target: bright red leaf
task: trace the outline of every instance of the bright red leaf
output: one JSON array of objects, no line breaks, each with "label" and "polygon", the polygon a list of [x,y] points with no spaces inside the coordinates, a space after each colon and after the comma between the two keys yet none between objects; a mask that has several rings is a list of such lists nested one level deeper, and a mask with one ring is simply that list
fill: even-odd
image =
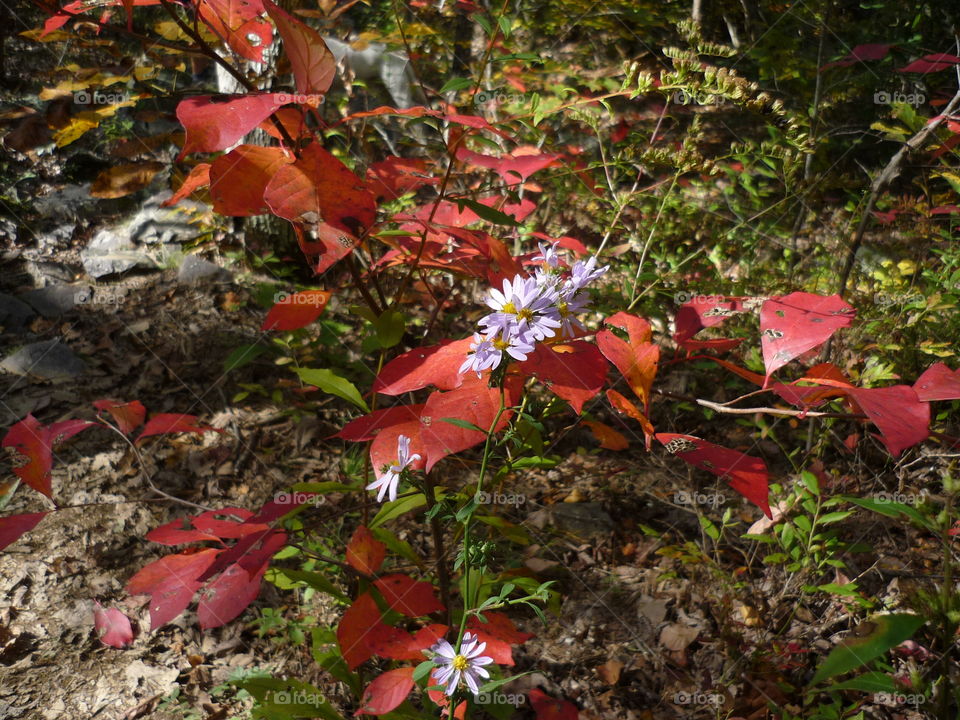
[{"label": "bright red leaf", "polygon": [[920,443],[929,437],[930,407],[929,403],[920,400],[912,387],[902,385],[882,388],[850,388],[846,392],[860,407],[880,431],[880,439],[891,454],[896,457],[905,449]]},{"label": "bright red leaf", "polygon": [[760,316],[761,342],[766,372],[765,385],[775,371],[800,355],[825,343],[836,330],[850,325],[855,313],[854,309],[838,295],[823,296],[802,292],[797,292],[786,296],[768,299],[761,307]]},{"label": "bright red leaf", "polygon": [[772,518],[768,498],[768,471],[763,460],[686,435],[667,433],[657,433],[656,437],[670,453],[690,464],[707,471],[725,480],[734,490],[759,507],[767,516]]},{"label": "bright red leaf", "polygon": [[132,642],[134,635],[129,618],[116,608],[104,609],[99,602],[95,600],[94,615],[94,623],[99,639],[103,644],[116,648],[123,648]]},{"label": "bright red leaf", "polygon": [[443,606],[436,597],[434,587],[430,582],[418,581],[404,574],[392,574],[377,579],[374,584],[381,593],[390,608],[398,611],[409,617],[418,617],[444,610]]},{"label": "bright red leaf", "polygon": [[[808,369],[802,378],[789,384],[774,383],[768,388],[786,401],[799,407],[811,408],[819,406],[832,397],[842,396],[846,394],[845,388],[852,387],[840,369],[830,363],[822,363]],[[802,382],[817,383],[814,385],[798,385]]]},{"label": "bright red leaf", "polygon": [[394,156],[389,156],[385,160],[374,163],[367,169],[366,178],[368,187],[378,199],[393,200],[405,194],[416,190],[425,185],[437,185],[441,179],[431,174],[426,160],[420,158],[410,159]]},{"label": "bright red leaf", "polygon": [[620,413],[631,417],[639,422],[644,433],[645,439],[645,443],[647,451],[651,450],[652,439],[654,435],[654,428],[648,418],[628,399],[620,393],[612,389],[607,389],[606,395],[612,406]]},{"label": "bright red leaf", "polygon": [[197,190],[210,185],[210,163],[200,163],[193,167],[176,192],[169,198],[160,205],[163,207],[168,207],[176,204]]},{"label": "bright red leaf", "polygon": [[51,474],[53,459],[53,448],[83,430],[96,424],[78,419],[62,421],[46,427],[30,414],[25,418],[11,427],[3,439],[2,446],[16,448],[13,471],[27,485],[48,497],[52,497]]},{"label": "bright red leaf", "polygon": [[353,670],[373,655],[367,644],[367,637],[375,627],[382,625],[380,610],[370,593],[366,592],[357,598],[341,619],[337,629],[337,638],[341,653],[350,670]]},{"label": "bright red leaf", "polygon": [[442,390],[451,390],[461,386],[464,376],[457,371],[466,358],[472,338],[466,338],[458,341],[449,341],[436,346],[416,348],[400,355],[389,362],[382,368],[373,385],[373,391],[387,395],[398,395],[432,385]]},{"label": "bright red leaf", "polygon": [[925,73],[938,72],[950,68],[960,63],[960,57],[944,53],[934,53],[925,56],[912,62],[906,66],[897,70],[901,72]]},{"label": "bright red leaf", "polygon": [[245,217],[269,213],[269,209],[264,200],[264,193],[268,183],[280,167],[293,162],[293,158],[281,148],[243,144],[214,160],[209,172],[210,195],[213,201],[214,211],[225,216]]},{"label": "bright red leaf", "polygon": [[186,138],[179,159],[192,152],[213,152],[225,149],[238,141],[289,100],[285,94],[267,93],[238,96],[198,96],[186,98],[179,103],[176,113],[178,119],[186,131]]},{"label": "bright red leaf", "polygon": [[420,414],[424,406],[422,403],[412,405],[400,405],[388,408],[380,409],[349,422],[337,433],[332,437],[338,437],[348,441],[359,442],[371,440],[381,431],[385,428],[402,423],[411,422],[419,423]]},{"label": "bright red leaf", "polygon": [[156,528],[147,533],[145,539],[165,545],[175,545],[194,542],[211,541],[219,542],[218,536],[188,527],[189,523],[186,518],[180,518]]},{"label": "bright red leaf", "polygon": [[535,351],[519,367],[521,372],[527,375],[534,375],[559,397],[568,401],[576,413],[581,413],[584,403],[598,395],[606,380],[608,365],[603,356],[595,345],[582,341],[573,341],[565,344],[555,345],[537,344]]},{"label": "bright red leaf", "polygon": [[293,17],[269,0],[263,0],[263,7],[276,25],[283,42],[283,48],[293,70],[297,92],[304,94],[325,94],[331,85],[336,74],[336,60],[317,31]]},{"label": "bright red leaf", "polygon": [[263,63],[263,50],[273,42],[272,26],[258,17],[263,11],[262,3],[257,0],[200,0],[198,5],[200,18],[212,29],[217,36],[224,39],[233,51],[248,60]]},{"label": "bright red leaf", "polygon": [[262,325],[261,330],[287,331],[302,328],[314,322],[324,310],[329,299],[332,295],[330,291],[314,290],[307,290],[288,295],[275,304],[268,313]]},{"label": "bright red leaf", "polygon": [[266,568],[264,567],[252,577],[239,563],[230,566],[204,588],[200,592],[200,597],[197,608],[197,612],[201,629],[215,628],[226,624],[241,614],[256,598],[259,593],[261,581]]},{"label": "bright red leaf", "polygon": [[597,345],[605,357],[619,369],[631,388],[642,402],[644,414],[649,414],[650,398],[650,391],[657,372],[660,353],[659,347],[650,341],[651,333],[649,323],[644,319],[621,312],[606,319],[606,324],[624,328],[628,331],[628,343],[616,336],[611,330],[600,330],[596,336]]},{"label": "bright red leaf", "polygon": [[12,515],[0,517],[0,550],[5,548],[17,540],[24,534],[34,528],[47,513],[41,512],[35,513]]},{"label": "bright red leaf", "polygon": [[355,715],[369,714],[374,715],[380,715],[390,712],[403,703],[414,686],[413,673],[414,667],[404,667],[384,672],[371,682],[364,691],[361,701],[361,707],[356,711]]},{"label": "bright red leaf", "polygon": [[125,403],[106,399],[93,402],[95,409],[108,412],[117,424],[118,428],[127,436],[144,422],[146,414],[146,409],[141,402],[136,400]]},{"label": "bright red leaf", "polygon": [[264,195],[265,202],[275,214],[290,221],[314,225],[322,221],[336,228],[359,237],[374,221],[376,213],[376,202],[373,195],[359,178],[337,158],[317,144],[311,143],[295,162],[281,167],[267,185]]},{"label": "bright red leaf", "polygon": [[198,551],[190,550],[177,554],[163,557],[144,567],[129,580],[126,587],[127,592],[132,595],[150,595],[150,605],[151,629],[155,630],[176,617],[188,607],[195,592],[203,585],[198,579],[214,561],[221,551],[213,548],[206,548]]},{"label": "bright red leaf", "polygon": [[374,575],[381,567],[385,558],[386,552],[385,544],[376,539],[367,527],[361,525],[355,531],[346,548],[346,562],[360,572],[369,575]]},{"label": "bright red leaf", "polygon": [[470,151],[461,146],[456,153],[457,159],[475,166],[491,169],[498,173],[507,185],[515,185],[521,182],[525,182],[530,176],[542,169],[556,165],[559,155],[541,153],[535,149],[531,152],[527,149],[523,150],[519,149],[509,154],[499,158]]},{"label": "bright red leaf", "polygon": [[498,612],[483,612],[487,622],[481,622],[476,616],[471,616],[468,622],[468,627],[481,641],[487,644],[484,654],[492,658],[498,664],[511,666],[515,664],[512,655],[512,645],[521,644],[532,638],[533,634],[520,632],[506,615]]},{"label": "bright red leaf", "polygon": [[919,400],[927,402],[934,401],[960,399],[960,369],[952,372],[947,365],[942,362],[937,362],[926,370],[916,381],[913,386]]},{"label": "bright red leaf", "polygon": [[201,433],[210,431],[223,432],[223,430],[209,426],[198,424],[198,418],[192,415],[169,413],[160,413],[151,417],[135,442],[138,444],[146,438],[162,434],[168,434],[188,432]]},{"label": "bright red leaf", "polygon": [[536,720],[577,720],[579,716],[578,708],[572,703],[568,701],[551,697],[538,688],[535,688],[529,692],[528,697],[535,714]]}]

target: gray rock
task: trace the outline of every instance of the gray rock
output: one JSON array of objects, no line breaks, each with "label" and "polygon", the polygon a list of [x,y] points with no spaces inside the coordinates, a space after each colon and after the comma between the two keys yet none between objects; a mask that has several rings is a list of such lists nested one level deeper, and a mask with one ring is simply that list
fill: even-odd
[{"label": "gray rock", "polygon": [[550,519],[557,528],[586,539],[610,533],[614,530],[614,521],[598,502],[585,502],[583,503],[559,503],[548,507]]},{"label": "gray rock", "polygon": [[0,293],[0,325],[9,330],[17,330],[23,327],[35,314],[34,310],[30,306],[14,297],[4,293]]},{"label": "gray rock", "polygon": [[81,219],[81,211],[86,207],[94,207],[99,200],[89,195],[90,183],[78,185],[67,185],[35,200],[34,206],[46,221],[55,221],[61,223],[68,221]]},{"label": "gray rock", "polygon": [[92,292],[90,286],[79,286],[60,284],[36,289],[24,293],[21,298],[46,318],[55,318],[73,309],[76,305],[88,303],[92,297]]},{"label": "gray rock", "polygon": [[85,372],[85,363],[72,352],[72,350],[57,339],[26,345],[0,362],[0,368],[17,375],[33,377],[46,380],[66,379],[75,377]]},{"label": "gray rock", "polygon": [[138,267],[145,269],[157,269],[157,263],[145,254],[131,250],[124,250],[98,254],[82,251],[81,256],[84,268],[89,275],[94,278],[100,278],[115,274],[123,273]]},{"label": "gray rock", "polygon": [[204,282],[215,283],[226,283],[232,281],[232,273],[225,269],[196,255],[190,255],[185,258],[178,271],[178,283],[188,285]]}]

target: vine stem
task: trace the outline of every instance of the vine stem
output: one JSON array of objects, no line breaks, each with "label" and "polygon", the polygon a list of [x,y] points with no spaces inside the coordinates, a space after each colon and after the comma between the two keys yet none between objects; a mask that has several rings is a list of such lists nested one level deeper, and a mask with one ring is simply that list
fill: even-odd
[{"label": "vine stem", "polygon": [[[434,551],[437,573],[440,586],[441,601],[445,609],[445,623],[448,627],[451,623],[450,588],[450,579],[446,559],[446,554],[443,537],[443,529],[439,517],[434,513],[430,520],[431,529],[434,546]],[[432,511],[437,503],[434,483],[429,472],[424,472],[424,489],[428,507],[428,511]]]}]

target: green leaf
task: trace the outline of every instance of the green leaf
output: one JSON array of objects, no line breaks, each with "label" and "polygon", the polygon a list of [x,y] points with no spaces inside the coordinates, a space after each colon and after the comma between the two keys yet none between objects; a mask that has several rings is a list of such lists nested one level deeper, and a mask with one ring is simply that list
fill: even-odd
[{"label": "green leaf", "polygon": [[342,716],[328,702],[321,691],[312,685],[294,679],[284,680],[273,678],[248,678],[234,682],[237,686],[247,691],[262,704],[257,709],[261,716],[272,718],[321,718],[325,720],[343,720]]},{"label": "green leaf", "polygon": [[897,689],[894,683],[892,676],[886,673],[878,672],[868,672],[846,681],[829,686],[829,691],[850,690],[857,690],[870,693],[896,693]]},{"label": "green leaf", "polygon": [[423,567],[423,561],[420,557],[408,542],[401,540],[393,533],[385,528],[376,528],[371,530],[372,535],[379,541],[384,543],[390,551],[408,560],[419,567]]},{"label": "green leaf", "polygon": [[401,497],[394,501],[385,503],[377,514],[370,522],[367,527],[371,530],[380,526],[389,520],[402,515],[416,508],[426,505],[426,499],[423,493],[417,493],[413,495],[405,497]]},{"label": "green leaf", "polygon": [[439,91],[442,94],[452,91],[457,91],[471,87],[474,84],[472,79],[460,77],[453,77],[448,80],[441,88]]},{"label": "green leaf", "polygon": [[845,500],[864,508],[889,517],[898,517],[903,515],[914,521],[919,525],[933,532],[937,532],[938,528],[932,521],[914,508],[906,504],[871,498],[859,498],[844,496]]},{"label": "green leaf", "polygon": [[405,331],[406,320],[403,314],[399,311],[395,309],[388,309],[373,323],[377,334],[377,338],[380,344],[384,348],[395,347],[401,340]]},{"label": "green leaf", "polygon": [[514,227],[518,227],[520,224],[515,218],[500,211],[473,200],[465,198],[456,198],[455,201],[461,209],[465,206],[472,210],[482,219],[494,224]]},{"label": "green leaf", "polygon": [[426,660],[418,664],[413,673],[413,680],[418,683],[429,676],[431,671],[435,666],[434,662],[430,660]]},{"label": "green leaf", "polygon": [[232,351],[224,361],[224,373],[228,373],[245,365],[251,362],[260,355],[267,352],[267,348],[261,345],[252,344],[241,346]]},{"label": "green leaf", "polygon": [[306,384],[315,386],[325,392],[342,398],[354,404],[365,412],[369,412],[368,406],[355,386],[349,381],[337,375],[328,369],[317,369],[295,368],[295,371]]},{"label": "green leaf", "polygon": [[273,578],[276,578],[294,583],[303,583],[320,592],[327,594],[344,603],[350,603],[350,599],[337,588],[325,577],[319,573],[301,570],[284,568],[269,568],[267,572],[267,579],[281,587]]},{"label": "green leaf", "polygon": [[440,421],[448,423],[462,428],[476,431],[482,433],[483,435],[487,435],[487,430],[482,429],[470,422],[457,418],[440,418]]},{"label": "green leaf", "polygon": [[476,520],[495,528],[506,538],[511,541],[520,545],[528,546],[532,543],[530,537],[522,527],[510,522],[499,516],[489,516],[477,515]]},{"label": "green leaf", "polygon": [[801,475],[801,480],[808,490],[815,496],[820,496],[820,491],[818,481],[815,475],[808,471],[803,471]]},{"label": "green leaf", "polygon": [[909,638],[926,623],[925,619],[919,616],[910,614],[889,614],[876,617],[865,623],[870,632],[866,635],[848,637],[835,647],[818,668],[810,684],[815,685],[825,680],[850,671],[868,663]]},{"label": "green leaf", "polygon": [[823,515],[819,520],[819,524],[825,525],[841,521],[853,514],[853,511],[838,511]]}]

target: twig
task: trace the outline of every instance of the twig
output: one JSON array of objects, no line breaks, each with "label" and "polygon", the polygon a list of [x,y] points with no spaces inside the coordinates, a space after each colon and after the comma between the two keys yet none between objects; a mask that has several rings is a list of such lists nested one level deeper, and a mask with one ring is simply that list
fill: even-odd
[{"label": "twig", "polygon": [[748,415],[757,413],[805,418],[812,417],[823,417],[847,419],[868,419],[866,415],[847,413],[795,410],[771,407],[736,408],[690,396],[681,395],[661,390],[652,389],[655,394],[672,399],[694,403],[723,414]]}]

